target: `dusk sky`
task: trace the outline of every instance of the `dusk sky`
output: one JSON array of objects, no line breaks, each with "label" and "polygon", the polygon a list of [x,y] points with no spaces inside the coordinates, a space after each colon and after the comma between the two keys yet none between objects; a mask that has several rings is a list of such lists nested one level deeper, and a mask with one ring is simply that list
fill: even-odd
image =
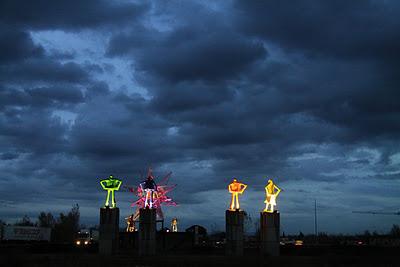
[{"label": "dusk sky", "polygon": [[[360,233],[366,230],[384,232],[400,220],[399,216],[383,216],[351,213],[354,209],[393,212],[400,211],[400,2],[382,0],[288,1],[74,1],[68,0],[44,1],[0,0],[0,172],[0,219],[11,224],[26,214],[35,220],[40,211],[67,212],[76,203],[80,204],[81,222],[87,225],[99,224],[99,208],[106,200],[99,181],[111,174],[123,180],[123,185],[138,185],[141,172],[151,165],[157,178],[173,171],[170,182],[179,186],[170,194],[180,206],[165,209],[167,226],[173,216],[179,217],[181,229],[194,224],[204,225],[209,231],[224,229],[224,215],[231,199],[226,187],[235,176],[249,186],[240,199],[242,206],[256,222],[264,205],[264,187],[270,177],[284,190],[277,199],[281,215],[281,229],[287,233],[312,233],[314,229],[314,198],[318,204],[319,231],[331,233]],[[123,188],[115,194],[122,219],[135,211],[129,205],[136,197]]]}]

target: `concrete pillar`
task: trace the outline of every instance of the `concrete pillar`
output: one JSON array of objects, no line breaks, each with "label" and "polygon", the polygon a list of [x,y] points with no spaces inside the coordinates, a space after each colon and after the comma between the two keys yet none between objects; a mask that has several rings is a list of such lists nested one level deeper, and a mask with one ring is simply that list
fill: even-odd
[{"label": "concrete pillar", "polygon": [[99,253],[105,255],[109,255],[113,254],[117,251],[118,247],[119,237],[119,208],[112,208],[106,207],[104,208],[100,208],[100,216],[99,239]]},{"label": "concrete pillar", "polygon": [[237,210],[233,211],[229,210],[226,210],[226,255],[235,255],[239,256],[243,255],[244,241],[244,224],[243,226],[244,220],[244,212]]},{"label": "concrete pillar", "polygon": [[148,208],[144,209],[140,209],[139,220],[139,255],[151,256],[156,254],[156,209],[151,209]]},{"label": "concrete pillar", "polygon": [[260,217],[260,247],[262,255],[279,256],[280,252],[280,213],[276,212],[272,213],[265,212],[261,212]]}]

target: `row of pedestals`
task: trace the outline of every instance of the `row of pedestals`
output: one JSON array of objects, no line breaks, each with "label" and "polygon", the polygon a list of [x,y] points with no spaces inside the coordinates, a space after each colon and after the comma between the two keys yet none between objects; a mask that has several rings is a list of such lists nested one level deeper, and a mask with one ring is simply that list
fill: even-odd
[{"label": "row of pedestals", "polygon": [[[280,254],[279,245],[280,247],[280,214],[277,212],[272,213],[266,212],[260,212],[260,251],[262,255],[277,256]],[[235,255],[239,256],[243,255],[244,245],[244,212],[239,210],[231,211],[233,210],[226,210],[226,255]]]},{"label": "row of pedestals", "polygon": [[[100,221],[99,252],[104,255],[110,255],[115,253],[118,249],[119,219],[119,208],[100,208]],[[277,212],[272,213],[264,212],[260,212],[260,251],[262,255],[279,256],[280,218],[280,214]],[[226,254],[239,256],[243,255],[244,245],[244,212],[239,210],[226,210]],[[151,256],[156,254],[156,209],[140,209],[139,230],[139,255],[146,256]]]},{"label": "row of pedestals", "polygon": [[[119,208],[112,208],[106,207],[100,209],[100,217],[99,240],[99,253],[103,255],[110,255],[114,254],[118,250],[119,234]],[[148,256],[155,255],[156,251],[156,209],[140,209],[139,234],[139,255]]]}]

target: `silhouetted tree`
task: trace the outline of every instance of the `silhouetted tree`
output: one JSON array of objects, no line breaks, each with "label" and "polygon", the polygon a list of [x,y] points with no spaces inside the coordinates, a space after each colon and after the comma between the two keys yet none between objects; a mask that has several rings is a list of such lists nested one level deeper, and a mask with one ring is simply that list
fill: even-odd
[{"label": "silhouetted tree", "polygon": [[38,217],[38,226],[41,227],[49,227],[53,228],[55,225],[55,220],[53,216],[50,212],[46,213],[45,212],[41,212]]},{"label": "silhouetted tree", "polygon": [[218,233],[219,231],[216,223],[214,222],[210,224],[211,234]]},{"label": "silhouetted tree", "polygon": [[389,233],[391,236],[396,237],[400,237],[400,229],[399,225],[395,225],[397,224],[393,225]]},{"label": "silhouetted tree", "polygon": [[5,221],[4,223],[0,218],[0,239],[2,239],[3,233],[3,226],[5,225]]},{"label": "silhouetted tree", "polygon": [[75,232],[77,232],[79,229],[80,215],[79,206],[77,203],[71,210],[68,214],[69,219],[71,220],[74,231]]},{"label": "silhouetted tree", "polygon": [[257,238],[260,238],[260,224],[259,220],[257,220],[254,222],[255,234]]},{"label": "silhouetted tree", "polygon": [[72,207],[71,211],[67,214],[60,213],[59,217],[54,227],[53,235],[54,241],[59,242],[72,242],[76,233],[78,232],[79,228],[80,213],[78,204],[77,204]]},{"label": "silhouetted tree", "polygon": [[21,220],[21,221],[16,222],[15,225],[18,226],[35,226],[35,222],[34,224],[30,219],[28,215],[24,215],[22,219]]},{"label": "silhouetted tree", "polygon": [[249,233],[252,229],[253,225],[252,219],[250,214],[245,211],[244,212],[244,231],[245,233]]},{"label": "silhouetted tree", "polygon": [[304,238],[304,234],[300,231],[298,237],[299,239],[303,239]]}]

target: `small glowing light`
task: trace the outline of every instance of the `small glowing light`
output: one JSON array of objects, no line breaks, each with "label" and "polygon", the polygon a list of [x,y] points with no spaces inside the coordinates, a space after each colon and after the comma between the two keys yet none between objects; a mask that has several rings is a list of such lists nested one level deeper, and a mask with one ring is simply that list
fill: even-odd
[{"label": "small glowing light", "polygon": [[267,212],[272,213],[274,212],[274,208],[277,204],[276,203],[276,199],[281,191],[281,189],[277,186],[274,183],[270,178],[268,181],[268,183],[265,187],[266,195],[266,200],[263,202],[267,204],[266,205],[265,208],[263,212]]},{"label": "small glowing light", "polygon": [[303,241],[301,240],[295,240],[295,244],[293,245],[298,246],[303,246]]},{"label": "small glowing light", "polygon": [[229,191],[232,195],[230,207],[230,210],[234,211],[235,210],[239,210],[240,208],[239,200],[238,196],[239,194],[243,194],[244,191],[247,187],[247,185],[239,182],[234,178],[231,184],[229,184],[228,189]]},{"label": "small glowing light", "polygon": [[76,244],[79,245],[82,243],[78,240],[77,242],[76,240]]},{"label": "small glowing light", "polygon": [[89,242],[88,241],[84,241],[84,243],[86,246]]},{"label": "small glowing light", "polygon": [[171,222],[172,233],[173,232],[178,232],[178,222],[177,218],[173,218]]},{"label": "small glowing light", "polygon": [[103,189],[106,190],[107,190],[107,196],[105,204],[105,207],[110,207],[109,204],[110,196],[111,198],[111,208],[115,208],[116,206],[115,196],[114,191],[118,191],[122,183],[122,181],[113,177],[111,174],[108,179],[104,179],[100,181],[100,183]]}]

